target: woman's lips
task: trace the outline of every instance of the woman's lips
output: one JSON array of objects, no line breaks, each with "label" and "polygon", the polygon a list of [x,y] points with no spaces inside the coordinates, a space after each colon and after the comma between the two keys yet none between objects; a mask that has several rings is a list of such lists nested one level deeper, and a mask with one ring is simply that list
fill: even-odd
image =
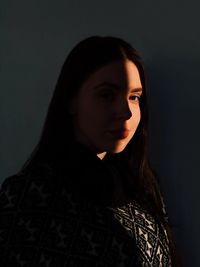
[{"label": "woman's lips", "polygon": [[110,131],[110,134],[114,137],[118,139],[123,139],[127,138],[129,134],[129,130],[123,129],[125,130],[116,130]]}]

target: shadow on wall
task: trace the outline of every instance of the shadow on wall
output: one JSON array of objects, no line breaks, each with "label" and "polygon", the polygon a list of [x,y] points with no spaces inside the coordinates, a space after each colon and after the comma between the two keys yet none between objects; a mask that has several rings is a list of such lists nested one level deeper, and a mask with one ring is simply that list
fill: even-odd
[{"label": "shadow on wall", "polygon": [[150,148],[151,160],[160,177],[161,186],[168,207],[168,211],[173,225],[176,238],[179,245],[183,251],[185,266],[192,267],[199,267],[198,256],[200,252],[199,245],[200,233],[199,235],[200,214],[198,204],[200,201],[199,187],[200,189],[200,179],[198,179],[200,171],[199,157],[200,145],[199,141],[200,131],[200,126],[198,116],[200,113],[200,107],[199,103],[200,95],[199,80],[200,66],[199,62],[183,60],[150,63],[147,66],[148,77],[150,120]]}]

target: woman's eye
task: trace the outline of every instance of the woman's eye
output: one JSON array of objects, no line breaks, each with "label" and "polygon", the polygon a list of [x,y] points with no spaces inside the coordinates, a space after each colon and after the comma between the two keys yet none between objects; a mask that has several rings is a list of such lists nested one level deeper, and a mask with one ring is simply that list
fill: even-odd
[{"label": "woman's eye", "polygon": [[112,92],[106,91],[108,92],[102,92],[100,93],[100,97],[107,100],[113,100],[115,96],[116,95]]},{"label": "woman's eye", "polygon": [[140,98],[140,96],[136,95],[131,95],[129,99],[132,101],[137,102],[139,102]]}]

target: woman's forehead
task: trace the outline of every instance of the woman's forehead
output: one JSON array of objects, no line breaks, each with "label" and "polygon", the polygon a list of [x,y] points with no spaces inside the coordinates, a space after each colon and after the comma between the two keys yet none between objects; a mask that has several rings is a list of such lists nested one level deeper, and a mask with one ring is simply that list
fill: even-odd
[{"label": "woman's forehead", "polygon": [[89,76],[89,78],[85,81],[83,85],[84,87],[97,88],[100,86],[125,88],[125,87],[129,89],[130,90],[137,88],[142,88],[139,72],[136,66],[132,61],[128,60],[124,61],[119,61],[111,63],[108,64],[102,67]]}]

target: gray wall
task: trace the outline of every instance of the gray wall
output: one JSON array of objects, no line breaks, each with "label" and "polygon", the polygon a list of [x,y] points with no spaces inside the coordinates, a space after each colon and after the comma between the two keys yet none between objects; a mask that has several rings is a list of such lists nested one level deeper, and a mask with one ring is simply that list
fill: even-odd
[{"label": "gray wall", "polygon": [[123,1],[109,0],[96,1],[92,0],[76,1],[25,0],[13,1],[1,0],[0,27],[1,31],[0,92],[0,182],[19,169],[34,147],[38,140],[51,96],[63,61],[70,50],[78,41],[90,35],[115,35],[126,39],[139,50],[145,61],[148,74],[150,105],[150,125],[151,155],[153,163],[161,177],[161,183],[168,207],[170,217],[174,223],[174,231],[178,242],[184,254],[185,266],[190,267],[200,267],[198,258],[200,251],[198,242],[200,238],[199,226],[200,222],[200,214],[198,204],[200,200],[199,179],[200,168],[198,152],[200,147],[198,138],[200,133],[199,121],[198,117],[200,110],[199,103],[200,95],[199,84],[200,62],[199,10],[200,5],[198,0],[170,0],[166,1],[154,0]]}]

